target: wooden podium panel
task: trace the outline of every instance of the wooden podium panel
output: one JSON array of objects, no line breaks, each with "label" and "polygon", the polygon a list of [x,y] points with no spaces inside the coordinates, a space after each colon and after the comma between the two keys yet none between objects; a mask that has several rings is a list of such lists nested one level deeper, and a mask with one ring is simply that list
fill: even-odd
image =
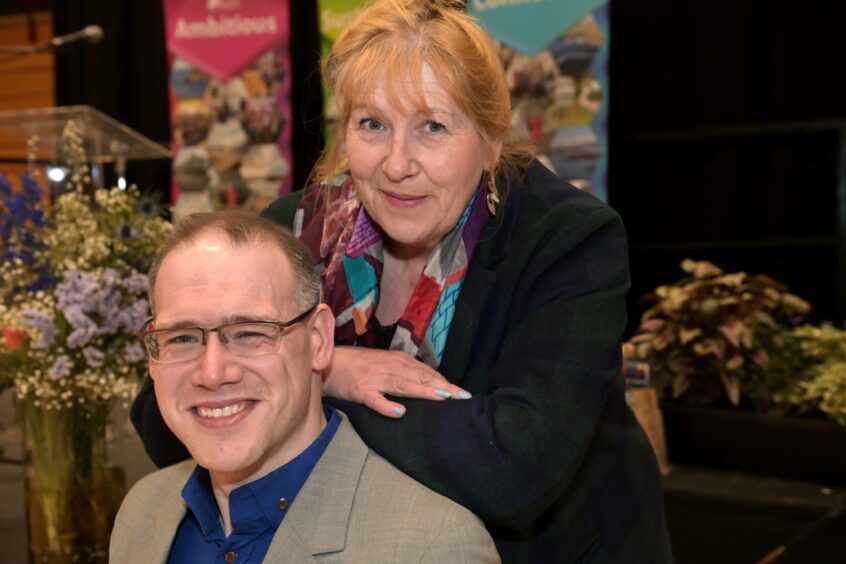
[{"label": "wooden podium panel", "polygon": [[[55,106],[55,58],[52,52],[25,55],[14,55],[0,54],[0,111]],[[30,37],[30,26],[27,17],[23,14],[0,17],[0,45],[19,45],[48,40],[53,34],[52,14],[48,12],[37,12],[32,15],[34,37]],[[10,173],[13,178],[25,170],[26,148],[0,134],[0,173]]]}]

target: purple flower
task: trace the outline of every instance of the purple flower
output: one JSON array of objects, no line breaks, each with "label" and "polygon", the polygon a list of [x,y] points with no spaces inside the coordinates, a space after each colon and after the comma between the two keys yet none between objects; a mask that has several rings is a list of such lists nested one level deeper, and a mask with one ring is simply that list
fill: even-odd
[{"label": "purple flower", "polygon": [[95,325],[94,321],[83,312],[82,308],[78,305],[76,304],[66,307],[61,310],[68,323],[75,329],[82,329],[93,328]]},{"label": "purple flower", "polygon": [[120,279],[120,275],[118,271],[112,268],[108,268],[103,271],[101,278],[102,280],[107,286],[112,287],[119,283]]},{"label": "purple flower", "polygon": [[138,344],[127,344],[124,349],[124,358],[127,362],[132,363],[136,363],[140,362],[146,358],[146,352],[144,348]]},{"label": "purple flower", "polygon": [[120,306],[123,297],[119,290],[115,287],[109,287],[107,288],[103,288],[95,297],[93,305],[95,310],[101,315],[105,317],[110,315],[114,315]]},{"label": "purple flower", "polygon": [[54,379],[58,379],[68,375],[72,366],[70,359],[64,355],[59,355],[56,359],[49,370],[49,376]]},{"label": "purple flower", "polygon": [[103,316],[101,325],[97,328],[96,333],[99,335],[112,335],[118,333],[122,323],[122,317],[126,315],[123,311],[115,310],[114,312]]},{"label": "purple flower", "polygon": [[103,366],[105,358],[105,354],[100,350],[93,347],[87,347],[83,349],[83,354],[89,367],[94,368],[99,368]]},{"label": "purple flower", "polygon": [[36,329],[40,332],[40,338],[33,344],[33,348],[40,349],[47,349],[52,345],[58,332],[53,318],[49,315],[43,312],[32,309],[26,309],[21,312],[21,320],[25,326]]},{"label": "purple flower", "polygon": [[135,273],[123,279],[123,285],[129,292],[139,294],[146,294],[149,288],[148,279],[146,275],[138,273]]},{"label": "purple flower", "polygon": [[79,328],[70,333],[67,339],[67,345],[71,348],[78,348],[89,343],[94,336],[96,328],[93,326]]},{"label": "purple flower", "polygon": [[130,309],[130,314],[129,318],[124,325],[125,330],[130,333],[136,333],[149,316],[150,311],[148,299],[140,299],[133,303]]},{"label": "purple flower", "polygon": [[[63,310],[67,307],[73,305],[80,305],[84,310],[91,311],[92,299],[99,290],[99,285],[92,274],[72,270],[64,273],[63,279],[57,286],[55,292],[57,299],[57,305],[59,309]],[[97,305],[95,300],[92,305]]]}]

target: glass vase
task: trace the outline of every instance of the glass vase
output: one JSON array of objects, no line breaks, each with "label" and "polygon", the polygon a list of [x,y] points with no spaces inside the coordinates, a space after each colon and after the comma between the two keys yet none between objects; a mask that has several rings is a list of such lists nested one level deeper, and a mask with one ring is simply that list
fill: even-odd
[{"label": "glass vase", "polygon": [[44,409],[27,400],[17,402],[16,406],[25,441],[25,494],[29,555],[31,564],[54,563],[106,563],[108,559],[108,542],[115,515],[125,492],[125,481],[119,473],[107,467],[106,433],[109,406],[81,409]]}]

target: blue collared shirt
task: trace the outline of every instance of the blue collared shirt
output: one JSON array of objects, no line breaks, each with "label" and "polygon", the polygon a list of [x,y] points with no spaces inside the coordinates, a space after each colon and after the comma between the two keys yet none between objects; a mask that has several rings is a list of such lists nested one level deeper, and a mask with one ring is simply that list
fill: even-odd
[{"label": "blue collared shirt", "polygon": [[328,423],[314,442],[304,451],[285,465],[250,483],[240,486],[229,494],[229,507],[232,533],[226,538],[208,471],[197,466],[182,491],[188,510],[177,531],[167,562],[174,564],[193,562],[232,564],[261,563],[264,558],[274,535],[307,479],[339,427],[341,416],[331,407],[325,404],[323,408]]}]

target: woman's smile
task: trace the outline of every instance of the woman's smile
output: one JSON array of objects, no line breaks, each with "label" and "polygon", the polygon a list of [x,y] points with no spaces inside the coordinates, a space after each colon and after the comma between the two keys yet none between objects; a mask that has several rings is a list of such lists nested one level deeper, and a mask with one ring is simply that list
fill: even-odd
[{"label": "woman's smile", "polygon": [[397,208],[414,208],[424,203],[427,197],[424,195],[419,196],[384,190],[380,190],[380,191],[390,205]]}]

